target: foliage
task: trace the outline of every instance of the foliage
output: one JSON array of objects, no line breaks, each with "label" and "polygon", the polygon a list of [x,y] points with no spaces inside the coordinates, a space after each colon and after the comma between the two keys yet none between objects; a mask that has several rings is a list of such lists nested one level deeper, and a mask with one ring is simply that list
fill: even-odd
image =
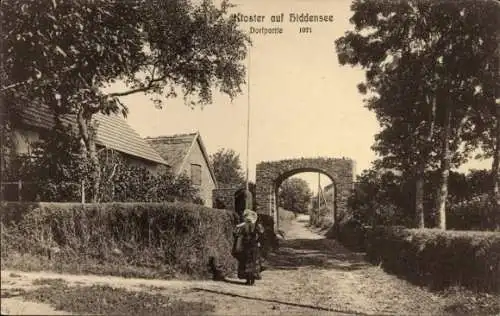
[{"label": "foliage", "polygon": [[[187,104],[193,105],[211,103],[213,87],[218,89],[232,98],[239,93],[244,82],[245,69],[242,63],[245,57],[248,37],[237,29],[237,22],[228,16],[227,10],[230,5],[224,0],[219,8],[206,0],[196,5],[187,0],[174,0],[162,2],[148,0],[73,2],[54,0],[30,2],[15,0],[9,0],[1,2],[2,40],[1,61],[2,97],[10,108],[22,107],[28,104],[32,106],[48,106],[56,115],[71,114],[76,115],[79,135],[83,141],[85,152],[90,164],[93,193],[98,193],[100,177],[95,143],[91,132],[92,116],[99,112],[106,114],[122,112],[125,116],[127,109],[120,101],[119,97],[137,93],[150,94],[159,108],[164,98],[175,97],[180,88]],[[124,82],[129,90],[109,93],[103,90],[118,81]],[[92,200],[97,201],[97,197],[92,196]]]},{"label": "foliage", "polygon": [[[321,204],[318,210],[318,204],[316,198],[312,198],[312,207],[309,212],[310,218],[310,225],[321,228],[326,229],[330,228],[335,222],[335,215],[333,211],[333,204]],[[344,216],[344,214],[336,214],[338,218]]]},{"label": "foliage", "polygon": [[354,218],[350,216],[346,216],[338,223],[334,226],[326,233],[327,238],[334,238],[339,241],[342,245],[352,251],[358,252],[362,252],[366,251],[365,245],[368,231],[370,226],[365,225],[361,222]]},{"label": "foliage", "polygon": [[237,187],[242,186],[245,182],[245,175],[242,169],[241,163],[239,155],[234,150],[230,149],[223,149],[219,149],[219,150],[210,156],[210,160],[214,170],[215,176],[219,185],[232,187],[233,186]]},{"label": "foliage", "polygon": [[374,228],[368,232],[366,242],[366,250],[368,258],[376,263],[381,263],[382,267],[388,271],[407,278],[412,281],[427,285],[437,289],[445,288],[450,286],[459,285],[475,290],[496,292],[500,292],[500,265],[500,237],[499,233],[486,232],[445,231],[432,229],[407,229],[395,227],[379,227]]},{"label": "foliage", "polygon": [[[485,132],[489,125],[476,118],[488,116],[489,122],[496,116],[492,115],[499,89],[497,49],[498,19],[498,6],[492,2],[481,2],[471,8],[469,1],[442,2],[420,1],[384,2],[369,0],[356,0],[352,6],[353,14],[351,21],[355,26],[355,31],[350,31],[336,41],[339,62],[343,64],[358,65],[366,69],[366,80],[358,86],[361,93],[370,94],[365,105],[375,112],[382,128],[376,139],[374,149],[381,154],[386,167],[395,168],[414,179],[416,184],[422,179],[426,170],[440,169],[439,185],[437,193],[440,227],[445,228],[444,210],[447,193],[448,174],[451,167],[461,165],[480,142],[492,143],[493,131]],[[416,197],[421,200],[425,194],[416,191]],[[424,201],[417,200],[417,210]]]},{"label": "foliage", "polygon": [[307,213],[309,208],[309,204],[312,197],[312,193],[307,182],[300,178],[291,177],[287,179],[280,185],[278,195],[278,201],[280,206],[289,211],[297,213]]},{"label": "foliage", "polygon": [[55,200],[72,201],[79,201],[81,194],[81,181],[86,179],[88,172],[88,167],[82,157],[81,145],[71,127],[63,124],[60,120],[56,120],[56,124],[52,130],[41,132],[39,140],[31,144],[31,151],[26,154],[17,155],[13,153],[9,156],[8,164],[5,165],[5,174],[4,181],[16,181],[21,180],[24,182],[22,195],[23,199],[32,200],[42,200],[51,201]]},{"label": "foliage", "polygon": [[170,170],[162,169],[156,174],[152,173],[144,167],[136,166],[130,163],[119,153],[112,150],[104,150],[100,152],[100,160],[102,179],[100,200],[103,202],[148,202],[181,201],[202,204],[199,195],[199,190],[193,186],[191,180],[187,175],[183,174],[176,176]]},{"label": "foliage", "polygon": [[177,272],[195,277],[204,277],[210,275],[207,266],[211,257],[215,258],[221,267],[228,271],[233,270],[234,264],[230,252],[232,245],[232,231],[235,215],[228,211],[210,209],[202,206],[178,202],[176,203],[108,203],[94,204],[48,203],[29,204],[21,203],[2,203],[2,236],[1,250],[2,268],[49,269],[77,273],[111,274],[125,276],[164,278],[172,278]]},{"label": "foliage", "polygon": [[23,200],[51,202],[81,202],[82,191],[81,186],[83,180],[85,187],[86,202],[91,195],[95,195],[100,202],[145,202],[182,201],[203,204],[199,196],[199,190],[192,185],[190,178],[185,175],[176,176],[168,170],[162,170],[157,174],[152,173],[144,167],[135,166],[126,159],[121,153],[106,149],[101,149],[98,154],[101,179],[97,194],[92,193],[93,187],[85,185],[89,182],[89,168],[81,157],[82,153],[80,142],[71,128],[58,122],[53,130],[43,133],[40,141],[33,144],[33,152],[28,156],[21,156],[10,164],[10,181],[24,180]]},{"label": "foliage", "polygon": [[[68,93],[68,98],[79,88],[101,88],[113,80],[125,79],[132,89],[126,93],[138,92],[161,93],[162,88],[181,86],[187,96],[195,92],[202,102],[211,102],[210,88],[213,83],[223,92],[232,96],[239,91],[239,85],[243,83],[244,67],[239,63],[244,59],[247,37],[237,29],[236,21],[229,18],[227,11],[229,4],[224,1],[219,9],[208,0],[197,5],[185,0],[176,0],[160,3],[149,1],[137,1],[115,2],[103,1],[75,3],[48,1],[29,3],[16,0],[2,1],[2,17],[6,47],[3,53],[4,71],[8,80],[3,83],[7,86],[22,82],[24,87],[34,88],[40,97],[47,92],[42,90],[52,86],[58,94]],[[116,111],[111,104],[96,104],[88,106],[101,108],[105,111]],[[102,97],[115,97],[125,93],[115,93],[110,95],[96,94]],[[76,104],[63,104],[63,106],[76,106]],[[98,91],[85,91],[89,93],[98,93]],[[70,91],[59,90],[63,87]]]},{"label": "foliage", "polygon": [[411,210],[411,200],[409,201],[408,187],[403,177],[390,171],[370,169],[364,171],[358,178],[353,193],[348,200],[348,204],[353,213],[353,218],[358,221],[366,225],[411,225],[413,214],[408,214],[408,210]]},{"label": "foliage", "polygon": [[12,129],[11,123],[6,119],[7,115],[4,110],[6,109],[2,106],[0,108],[0,117],[2,124],[0,124],[0,170],[2,174],[2,178],[5,180],[9,180],[16,177],[16,175],[11,173],[16,169],[9,167],[13,164],[13,160],[15,157],[13,149],[14,145]]},{"label": "foliage", "polygon": [[143,167],[127,166],[125,168],[121,168],[111,186],[114,190],[113,194],[102,199],[105,202],[113,201],[118,202],[152,202],[172,201],[196,202],[200,205],[199,190],[192,185],[190,178],[184,175],[176,177],[171,171],[166,171],[156,175],[151,174],[148,170]]},{"label": "foliage", "polygon": [[482,196],[477,196],[467,201],[464,201],[451,205],[447,215],[450,229],[463,230],[471,230],[482,231],[493,230],[500,231],[500,222],[498,218],[498,207],[490,200],[486,194]]},{"label": "foliage", "polygon": [[[414,214],[412,205],[414,198],[412,187],[412,180],[400,173],[375,167],[364,171],[358,178],[353,192],[348,201],[350,212],[350,217],[364,225],[400,225],[412,228]],[[450,213],[447,214],[450,229],[474,229],[492,227],[493,215],[486,210],[493,212],[494,208],[472,201],[488,192],[492,174],[485,170],[473,170],[467,175],[457,172],[451,172],[449,180],[449,191],[448,200]],[[429,171],[424,174],[425,190],[432,193],[425,196],[424,203],[429,208],[436,203],[436,196],[433,188],[439,175],[439,171]],[[432,227],[437,226],[436,215],[432,212],[428,212],[425,217],[426,225]],[[482,199],[482,203],[487,203]]]}]

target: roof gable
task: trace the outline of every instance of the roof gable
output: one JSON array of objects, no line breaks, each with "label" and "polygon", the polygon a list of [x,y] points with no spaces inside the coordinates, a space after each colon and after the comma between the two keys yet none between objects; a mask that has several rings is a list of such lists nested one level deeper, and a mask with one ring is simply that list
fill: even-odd
[{"label": "roof gable", "polygon": [[148,144],[157,151],[162,158],[171,166],[176,175],[178,174],[182,167],[185,158],[189,153],[191,147],[193,143],[196,138],[196,133],[192,133],[188,134],[180,134],[168,136],[150,137],[145,139]]},{"label": "roof gable", "polygon": [[198,131],[197,140],[206,162],[213,181],[216,188],[218,187],[217,180],[215,176],[215,173],[207,151],[205,146],[201,138],[201,136]]},{"label": "roof gable", "polygon": [[[136,157],[161,164],[168,165],[166,161],[146,142],[139,135],[126,121],[126,120],[118,115],[105,115],[100,113],[96,113],[93,118],[97,125],[96,134],[96,144]],[[22,108],[19,114],[23,123],[27,125],[43,129],[50,129],[54,124],[54,114],[48,106],[40,106],[32,107],[28,106]],[[64,115],[62,118],[63,123],[68,124],[77,131],[76,115]]]},{"label": "roof gable", "polygon": [[217,180],[207,152],[199,132],[194,133],[179,134],[168,136],[149,137],[145,139],[161,156],[164,159],[171,165],[177,176],[182,169],[195,144],[199,146],[212,178],[216,187],[217,187]]}]

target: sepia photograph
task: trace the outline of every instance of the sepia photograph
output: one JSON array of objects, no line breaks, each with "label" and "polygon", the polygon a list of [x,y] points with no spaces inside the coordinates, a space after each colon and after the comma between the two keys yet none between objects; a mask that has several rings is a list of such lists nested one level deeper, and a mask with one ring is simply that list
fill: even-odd
[{"label": "sepia photograph", "polygon": [[0,203],[1,315],[425,315],[500,315],[500,1],[490,0],[0,0]]}]

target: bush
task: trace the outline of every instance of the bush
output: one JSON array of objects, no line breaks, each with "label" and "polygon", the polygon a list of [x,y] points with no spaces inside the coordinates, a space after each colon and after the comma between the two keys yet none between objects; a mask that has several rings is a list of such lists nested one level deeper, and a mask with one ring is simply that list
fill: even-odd
[{"label": "bush", "polygon": [[[349,213],[364,224],[369,225],[399,226],[414,227],[415,223],[415,180],[410,175],[381,168],[376,164],[370,169],[366,170],[358,177],[351,195],[348,201]],[[449,176],[447,206],[451,206],[462,200],[471,201],[490,190],[492,186],[491,172],[484,170],[473,170],[467,175],[451,171]],[[492,226],[491,219],[486,209],[492,209],[489,205],[487,208],[475,202],[467,207],[448,207],[449,227],[455,229],[479,230],[488,229]],[[438,223],[437,219],[438,215],[435,210],[437,196],[436,183],[439,183],[440,175],[439,170],[427,171],[424,177],[424,197],[423,202],[426,227],[435,227]]]},{"label": "bush", "polygon": [[223,210],[216,210],[193,204],[180,203],[124,203],[90,204],[54,203],[3,203],[2,208],[1,234],[2,238],[1,249],[2,269],[5,267],[27,269],[53,269],[61,271],[121,275],[140,277],[171,277],[178,273],[199,277],[209,276],[207,265],[211,258],[215,258],[218,266],[227,271],[234,270],[235,263],[231,255],[232,239],[232,228],[235,221],[234,213]]},{"label": "bush", "polygon": [[322,206],[319,210],[316,208],[312,209],[310,213],[310,224],[313,226],[318,227],[323,229],[327,229],[331,228],[334,224],[335,220],[333,217],[331,206]]},{"label": "bush", "polygon": [[122,164],[117,170],[116,174],[106,187],[109,190],[101,190],[106,193],[102,195],[101,202],[169,202],[180,201],[198,204],[202,204],[198,189],[192,185],[190,178],[183,173],[178,176],[167,170],[155,175],[149,172],[146,168]]},{"label": "bush", "polygon": [[326,235],[327,238],[335,238],[340,242],[347,248],[353,251],[360,252],[365,250],[365,244],[369,227],[363,224],[359,221],[352,217],[350,218],[346,218],[341,221],[336,225],[330,228]]},{"label": "bush", "polygon": [[448,231],[429,229],[406,229],[402,227],[377,227],[367,232],[366,245],[367,256],[373,263],[381,263],[385,270],[407,278],[419,284],[428,285],[436,289],[440,289],[456,285],[462,286],[476,290],[500,292],[500,234],[492,232]]},{"label": "bush", "polygon": [[97,192],[93,192],[91,166],[90,162],[82,156],[80,141],[69,126],[65,126],[58,120],[53,130],[42,133],[40,141],[33,144],[33,152],[29,155],[19,155],[8,159],[8,163],[4,162],[4,181],[16,182],[20,179],[23,183],[23,189],[18,192],[17,185],[8,187],[3,196],[10,201],[19,201],[20,192],[22,201],[64,202],[80,202],[82,198],[82,182],[85,183],[85,197],[88,202],[95,196],[97,202],[168,202],[179,201],[202,204],[198,188],[192,185],[190,178],[186,174],[176,175],[170,170],[160,166],[156,175],[143,166],[137,166],[125,155],[117,151],[109,149],[99,149],[98,155],[100,174],[99,188]]},{"label": "bush", "polygon": [[298,213],[303,213],[307,212],[312,196],[313,195],[309,187],[308,182],[300,178],[293,177],[285,179],[279,187],[278,198],[278,202],[279,206],[290,211]]},{"label": "bush", "polygon": [[348,200],[348,206],[350,210],[349,215],[366,225],[405,225],[412,222],[414,216],[411,211],[412,207],[410,203],[412,199],[411,195],[414,187],[405,177],[391,171],[380,170],[376,168],[372,168],[364,171],[358,178],[351,195]]},{"label": "bush", "polygon": [[500,225],[497,218],[498,214],[497,208],[491,201],[487,195],[483,195],[472,199],[471,201],[459,203],[452,205],[447,212],[447,224],[449,229],[464,230],[479,230],[483,231],[499,229]]}]

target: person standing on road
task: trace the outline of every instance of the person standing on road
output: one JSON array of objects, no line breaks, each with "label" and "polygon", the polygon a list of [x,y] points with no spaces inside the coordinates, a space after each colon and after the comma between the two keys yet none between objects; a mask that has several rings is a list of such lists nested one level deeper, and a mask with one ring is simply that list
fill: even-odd
[{"label": "person standing on road", "polygon": [[236,226],[235,233],[235,242],[233,250],[233,255],[238,261],[238,278],[242,279],[246,279],[246,285],[254,285],[256,279],[260,279],[260,273],[261,269],[260,264],[260,248],[259,243],[264,230],[261,224],[257,222],[258,214],[250,209],[246,209],[243,213],[243,217],[244,221]]}]

